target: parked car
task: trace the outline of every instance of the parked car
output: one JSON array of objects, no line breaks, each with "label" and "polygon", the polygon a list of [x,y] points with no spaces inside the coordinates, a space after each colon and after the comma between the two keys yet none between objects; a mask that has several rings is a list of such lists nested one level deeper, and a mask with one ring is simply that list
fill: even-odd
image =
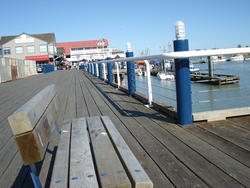
[{"label": "parked car", "polygon": [[43,72],[43,68],[40,66],[38,66],[37,69],[37,73],[42,73]]}]

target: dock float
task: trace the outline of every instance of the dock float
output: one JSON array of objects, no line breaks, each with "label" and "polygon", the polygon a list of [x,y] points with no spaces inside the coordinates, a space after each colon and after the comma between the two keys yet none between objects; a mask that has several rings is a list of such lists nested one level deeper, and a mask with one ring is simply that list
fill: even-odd
[{"label": "dock float", "polygon": [[232,84],[239,83],[240,78],[238,77],[240,76],[231,75],[217,74],[213,74],[213,77],[209,76],[209,74],[205,73],[191,73],[190,75],[191,81],[194,81],[198,83],[202,83],[216,85],[221,85]]}]

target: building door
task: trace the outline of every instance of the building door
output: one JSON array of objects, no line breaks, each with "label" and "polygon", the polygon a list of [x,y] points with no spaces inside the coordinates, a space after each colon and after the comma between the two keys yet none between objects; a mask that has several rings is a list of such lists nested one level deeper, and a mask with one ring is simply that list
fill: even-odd
[{"label": "building door", "polygon": [[17,80],[18,78],[17,66],[15,65],[11,65],[11,70],[12,80]]}]

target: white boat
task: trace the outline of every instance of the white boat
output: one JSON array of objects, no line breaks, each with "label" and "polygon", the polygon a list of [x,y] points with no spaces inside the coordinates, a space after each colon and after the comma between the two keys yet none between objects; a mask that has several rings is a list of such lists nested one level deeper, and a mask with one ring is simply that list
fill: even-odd
[{"label": "white boat", "polygon": [[211,62],[214,63],[219,63],[227,61],[228,60],[224,57],[222,57],[218,56],[220,57],[216,56],[211,56]]},{"label": "white boat", "polygon": [[175,78],[174,74],[170,72],[159,72],[158,71],[157,76],[160,80],[174,80]]},{"label": "white boat", "polygon": [[142,76],[143,74],[142,69],[137,69],[137,74],[138,76]]},{"label": "white boat", "polygon": [[238,55],[230,57],[230,61],[244,61],[244,56],[240,54],[238,54]]},{"label": "white boat", "polygon": [[199,71],[200,69],[196,67],[194,67],[194,66],[191,62],[190,65],[190,73],[200,72]]}]

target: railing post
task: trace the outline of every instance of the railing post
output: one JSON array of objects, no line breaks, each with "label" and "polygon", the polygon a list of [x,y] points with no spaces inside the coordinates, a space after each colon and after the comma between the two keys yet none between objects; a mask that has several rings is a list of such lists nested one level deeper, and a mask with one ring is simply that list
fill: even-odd
[{"label": "railing post", "polygon": [[96,77],[99,77],[99,70],[98,63],[96,63]]},{"label": "railing post", "polygon": [[[108,75],[108,83],[111,84],[113,83],[113,74],[112,73],[113,63],[107,63]],[[107,60],[111,60],[112,59],[108,57]]]},{"label": "railing post", "polygon": [[94,76],[97,76],[96,63],[92,64],[94,65]]},{"label": "railing post", "polygon": [[94,64],[92,62],[92,75],[94,75]]},{"label": "railing post", "polygon": [[116,66],[117,74],[117,78],[118,90],[120,87],[120,78],[119,67],[119,63],[117,62],[115,62]]},{"label": "railing post", "polygon": [[[178,119],[178,123],[182,126],[188,125],[192,124],[192,112],[191,91],[190,73],[189,66],[189,58],[181,58],[179,59],[175,59],[175,70],[176,86],[177,108]],[[175,52],[180,51],[188,51],[189,49],[188,45],[188,41],[185,37],[185,32],[184,23],[182,22],[177,22],[176,25],[176,36],[177,40],[174,41],[174,50]]]},{"label": "railing post", "polygon": [[102,67],[102,63],[100,63],[98,64],[99,74],[99,79],[103,80],[101,79],[103,79],[103,74],[102,76],[103,72],[102,68],[103,69]]},{"label": "railing post", "polygon": [[[128,89],[128,95],[131,96],[136,92],[136,88],[135,71],[135,62],[133,61],[127,61],[127,73]],[[133,57],[133,53],[132,51],[131,44],[129,43],[127,43],[127,48],[126,57]]]},{"label": "railing post", "polygon": [[211,62],[211,57],[209,56],[207,57],[208,61],[208,64],[209,76],[211,79],[213,76],[213,71],[214,69],[212,60]]},{"label": "railing post", "polygon": [[102,63],[103,67],[103,74],[104,82],[107,78],[106,67],[105,63]]},{"label": "railing post", "polygon": [[149,108],[152,104],[152,87],[151,78],[150,65],[148,60],[143,61],[145,62],[146,68],[147,80],[148,94],[148,102]]}]

